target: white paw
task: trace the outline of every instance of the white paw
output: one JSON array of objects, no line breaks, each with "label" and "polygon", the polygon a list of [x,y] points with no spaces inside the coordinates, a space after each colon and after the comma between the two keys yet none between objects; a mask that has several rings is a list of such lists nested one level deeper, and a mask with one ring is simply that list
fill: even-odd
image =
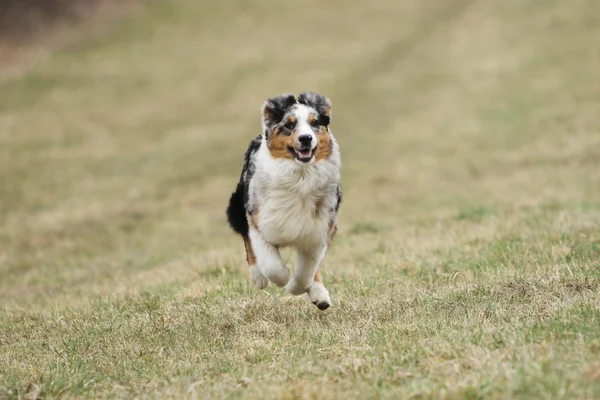
[{"label": "white paw", "polygon": [[271,264],[269,265],[261,265],[261,269],[264,276],[270,281],[276,284],[277,286],[282,287],[286,285],[290,279],[291,274],[289,268],[282,264]]},{"label": "white paw", "polygon": [[265,277],[257,266],[254,266],[250,268],[250,278],[251,280],[255,285],[258,289],[265,289],[268,285],[269,281]]},{"label": "white paw", "polygon": [[331,302],[328,291],[323,285],[323,283],[313,282],[308,291],[308,296],[310,301],[314,304],[321,310],[325,310],[331,306]]},{"label": "white paw", "polygon": [[307,292],[308,288],[307,285],[301,284],[296,278],[292,277],[289,281],[285,287],[285,290],[289,293],[293,295],[299,295]]}]

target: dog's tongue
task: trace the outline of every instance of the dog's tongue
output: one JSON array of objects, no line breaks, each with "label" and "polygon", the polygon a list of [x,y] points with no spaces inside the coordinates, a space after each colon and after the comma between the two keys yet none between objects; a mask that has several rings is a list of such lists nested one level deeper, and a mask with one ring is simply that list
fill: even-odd
[{"label": "dog's tongue", "polygon": [[309,149],[307,150],[300,150],[299,153],[300,157],[305,158],[310,157],[311,153],[311,150]]}]

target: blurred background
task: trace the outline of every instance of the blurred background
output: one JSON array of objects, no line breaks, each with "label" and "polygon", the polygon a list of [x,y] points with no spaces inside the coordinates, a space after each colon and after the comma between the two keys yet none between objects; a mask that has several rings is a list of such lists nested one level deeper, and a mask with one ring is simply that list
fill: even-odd
[{"label": "blurred background", "polygon": [[211,286],[200,278],[224,273],[243,279],[245,272],[243,246],[224,221],[224,209],[240,173],[243,154],[249,140],[260,132],[260,107],[265,98],[286,92],[317,91],[332,98],[334,131],[342,148],[345,201],[341,211],[339,243],[330,255],[331,271],[348,276],[365,273],[360,269],[374,250],[389,249],[386,267],[378,271],[413,270],[427,262],[455,271],[430,251],[481,237],[488,239],[522,227],[523,218],[540,214],[555,216],[568,209],[589,229],[600,201],[600,100],[599,3],[593,0],[537,1],[428,0],[349,2],[340,0],[295,2],[249,1],[97,1],[0,1],[0,23],[0,300],[9,305],[75,304],[93,297],[172,284],[192,294]]}]

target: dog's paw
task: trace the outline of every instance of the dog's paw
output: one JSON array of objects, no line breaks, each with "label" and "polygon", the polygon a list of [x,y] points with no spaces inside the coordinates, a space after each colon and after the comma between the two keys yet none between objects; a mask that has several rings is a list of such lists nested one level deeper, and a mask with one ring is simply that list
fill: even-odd
[{"label": "dog's paw", "polygon": [[322,283],[317,282],[313,282],[308,291],[308,296],[310,301],[318,308],[323,311],[330,307],[331,303],[328,291],[323,285]]},{"label": "dog's paw", "polygon": [[257,288],[261,290],[266,288],[267,287],[269,282],[267,278],[262,274],[260,270],[257,266],[254,266],[250,268],[250,278]]},{"label": "dog's paw", "polygon": [[265,277],[270,281],[281,287],[285,286],[290,280],[291,273],[288,267],[280,263],[277,264],[261,265],[261,269]]},{"label": "dog's paw", "polygon": [[302,284],[300,284],[298,280],[296,278],[292,277],[289,281],[285,287],[285,290],[289,293],[293,295],[299,295],[307,292],[308,289],[306,285]]}]

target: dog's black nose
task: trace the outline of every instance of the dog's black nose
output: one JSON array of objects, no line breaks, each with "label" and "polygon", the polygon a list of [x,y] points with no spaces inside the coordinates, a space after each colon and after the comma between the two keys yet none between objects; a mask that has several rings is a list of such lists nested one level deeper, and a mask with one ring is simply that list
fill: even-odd
[{"label": "dog's black nose", "polygon": [[308,146],[311,144],[312,140],[312,136],[310,135],[300,135],[298,139],[302,146]]}]

